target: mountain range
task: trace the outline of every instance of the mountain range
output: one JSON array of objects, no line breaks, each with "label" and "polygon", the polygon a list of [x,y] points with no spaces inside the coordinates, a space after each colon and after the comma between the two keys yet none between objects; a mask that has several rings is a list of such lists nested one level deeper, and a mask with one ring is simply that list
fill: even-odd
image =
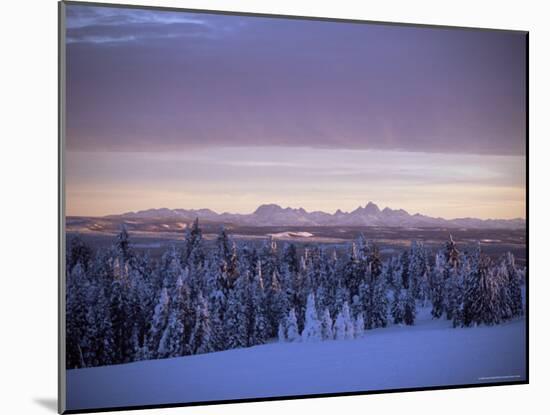
[{"label": "mountain range", "polygon": [[209,209],[170,209],[166,208],[152,209],[107,216],[105,218],[126,220],[139,219],[151,219],[160,220],[165,219],[191,221],[197,218],[202,221],[226,223],[243,226],[370,226],[393,227],[441,227],[498,229],[496,228],[515,229],[525,228],[526,224],[525,220],[520,218],[512,219],[490,219],[464,218],[448,219],[432,217],[420,214],[410,214],[402,209],[395,210],[387,207],[381,210],[374,202],[368,202],[365,206],[361,206],[350,212],[344,212],[339,209],[333,214],[320,211],[309,212],[301,208],[282,207],[276,204],[262,204],[251,214],[217,213]]}]

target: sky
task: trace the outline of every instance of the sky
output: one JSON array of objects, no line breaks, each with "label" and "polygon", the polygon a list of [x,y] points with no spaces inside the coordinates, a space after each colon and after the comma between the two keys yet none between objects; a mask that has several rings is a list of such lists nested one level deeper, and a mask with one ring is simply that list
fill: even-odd
[{"label": "sky", "polygon": [[382,208],[386,206],[439,217],[525,218],[526,178],[525,35],[518,32],[467,30],[207,14],[74,5],[67,5],[66,28],[66,214],[96,216],[152,208],[209,208],[219,212],[249,213],[265,202],[326,212],[349,211],[372,200]]}]

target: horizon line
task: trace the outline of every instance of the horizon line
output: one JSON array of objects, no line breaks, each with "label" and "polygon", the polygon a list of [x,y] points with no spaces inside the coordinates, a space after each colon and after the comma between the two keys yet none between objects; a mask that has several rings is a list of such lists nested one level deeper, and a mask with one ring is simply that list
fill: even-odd
[{"label": "horizon line", "polygon": [[521,220],[526,221],[526,217],[500,218],[493,217],[487,218],[483,218],[471,216],[454,217],[432,216],[419,212],[413,213],[401,208],[394,209],[387,206],[382,208],[372,201],[368,201],[365,205],[360,205],[356,208],[349,211],[345,211],[339,208],[333,212],[329,212],[321,210],[308,210],[302,207],[295,208],[290,206],[285,207],[277,203],[261,203],[254,210],[243,213],[239,213],[227,211],[219,211],[209,208],[184,208],[180,207],[176,208],[163,207],[134,210],[129,210],[118,213],[112,213],[101,215],[83,215],[65,214],[66,217],[93,217],[102,218],[112,216],[120,216],[128,214],[137,214],[137,213],[157,210],[166,210],[175,211],[182,210],[195,212],[207,210],[217,215],[222,215],[227,214],[244,216],[254,214],[260,207],[269,206],[278,207],[284,210],[303,210],[306,214],[317,213],[322,213],[334,216],[339,212],[345,214],[349,214],[361,208],[365,208],[370,205],[374,205],[379,211],[390,210],[394,212],[402,211],[411,216],[421,216],[449,221],[467,219],[473,219],[485,221],[508,221]]}]

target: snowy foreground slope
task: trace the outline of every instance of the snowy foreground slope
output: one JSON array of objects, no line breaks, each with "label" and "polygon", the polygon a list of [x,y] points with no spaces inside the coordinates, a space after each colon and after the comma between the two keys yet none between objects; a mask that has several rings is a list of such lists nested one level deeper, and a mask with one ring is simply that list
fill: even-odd
[{"label": "snowy foreground slope", "polygon": [[159,404],[328,393],[376,390],[525,380],[525,323],[523,319],[492,327],[463,328],[453,329],[446,320],[430,320],[428,309],[420,310],[416,327],[392,327],[367,331],[364,338],[354,340],[328,341],[316,343],[277,343],[200,355],[103,367],[69,370],[67,374],[68,409],[76,409]]}]

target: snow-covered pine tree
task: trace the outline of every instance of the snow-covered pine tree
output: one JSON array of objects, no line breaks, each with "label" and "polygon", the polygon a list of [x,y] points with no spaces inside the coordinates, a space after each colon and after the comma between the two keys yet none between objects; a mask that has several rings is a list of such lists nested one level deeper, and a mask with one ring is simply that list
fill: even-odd
[{"label": "snow-covered pine tree", "polygon": [[348,303],[347,302],[343,304],[342,313],[344,319],[345,325],[345,338],[348,339],[353,339],[354,337],[354,321],[351,315]]},{"label": "snow-covered pine tree", "polygon": [[167,325],[170,312],[170,308],[169,307],[170,301],[167,289],[163,288],[160,293],[158,301],[155,307],[152,319],[151,326],[148,338],[149,343],[148,348],[152,358],[156,358],[156,352],[158,351],[161,338]]},{"label": "snow-covered pine tree", "polygon": [[424,272],[424,273],[420,278],[418,282],[418,297],[421,307],[426,307],[430,299],[430,280],[429,276],[431,271],[427,265]]},{"label": "snow-covered pine tree", "polygon": [[271,286],[271,279],[275,271],[280,271],[277,269],[278,265],[278,260],[277,243],[272,237],[268,237],[264,242],[260,250],[259,257],[261,265],[263,281],[266,288]]},{"label": "snow-covered pine tree", "polygon": [[169,291],[173,289],[176,283],[177,279],[183,272],[183,268],[180,261],[180,255],[173,244],[162,256],[161,261],[161,271],[162,286],[166,287]]},{"label": "snow-covered pine tree", "polygon": [[440,252],[436,255],[435,264],[431,271],[430,286],[430,295],[432,302],[432,309],[431,313],[433,318],[440,318],[443,314],[445,310],[445,283],[446,261],[443,253]]},{"label": "snow-covered pine tree", "polygon": [[451,267],[458,268],[459,265],[459,261],[460,253],[457,248],[455,241],[453,240],[452,235],[449,235],[449,241],[446,242],[445,253],[445,257],[446,261]]},{"label": "snow-covered pine tree", "polygon": [[490,271],[495,281],[496,289],[496,294],[499,310],[500,320],[505,321],[512,318],[512,306],[511,295],[508,284],[509,280],[508,271],[505,263],[503,261],[499,264]]},{"label": "snow-covered pine tree", "polygon": [[313,342],[321,340],[322,336],[321,328],[321,324],[318,317],[315,302],[315,297],[313,293],[310,293],[307,300],[307,304],[306,308],[304,329],[302,333],[302,340],[305,342]]},{"label": "snow-covered pine tree", "polygon": [[334,325],[335,339],[339,340],[350,339],[354,339],[354,322],[351,317],[348,304],[346,301],[343,306],[341,311],[339,312]]},{"label": "snow-covered pine tree", "polygon": [[263,279],[261,262],[259,260],[258,262],[256,274],[253,281],[252,294],[252,314],[254,318],[252,330],[252,337],[250,341],[251,345],[261,344],[265,343],[269,336],[269,324],[267,316],[267,307]]},{"label": "snow-covered pine tree", "polygon": [[120,279],[115,278],[112,283],[111,290],[110,307],[111,325],[113,336],[114,361],[117,363],[125,363],[131,360],[134,354],[134,350],[132,350],[131,337],[133,329],[133,322],[128,317],[128,310],[127,293]]},{"label": "snow-covered pine tree", "polygon": [[133,252],[131,248],[130,240],[126,224],[122,224],[120,228],[119,234],[117,236],[117,240],[115,245],[118,252],[121,258],[121,266],[124,264],[129,262],[133,256]]},{"label": "snow-covered pine tree", "polygon": [[372,281],[372,293],[371,306],[365,320],[369,322],[364,326],[369,329],[382,327],[386,327],[388,322],[388,309],[389,305],[387,284],[385,278],[378,277]]},{"label": "snow-covered pine tree", "polygon": [[360,313],[356,318],[354,322],[354,334],[355,338],[359,338],[363,337],[364,333],[365,322],[362,313]]},{"label": "snow-covered pine tree", "polygon": [[285,325],[282,320],[280,323],[279,321],[278,328],[277,337],[279,342],[287,342],[286,335]]},{"label": "snow-covered pine tree", "polygon": [[70,272],[76,264],[80,263],[85,273],[90,267],[92,262],[93,254],[91,248],[85,243],[80,235],[76,234],[70,239],[68,252],[67,253],[67,271]]},{"label": "snow-covered pine tree", "polygon": [[183,343],[185,331],[184,325],[177,314],[175,310],[172,310],[168,319],[167,325],[159,342],[159,345],[156,356],[159,358],[166,358],[183,356],[185,347]]},{"label": "snow-covered pine tree", "polygon": [[204,261],[204,254],[202,240],[202,232],[199,225],[199,221],[198,217],[194,221],[192,226],[186,229],[185,244],[182,253],[182,265],[187,265],[193,271],[200,268]]},{"label": "snow-covered pine tree", "polygon": [[416,317],[416,301],[413,292],[412,285],[407,291],[406,289],[404,307],[403,322],[407,325],[414,325]]},{"label": "snow-covered pine tree", "polygon": [[399,262],[399,256],[393,256],[384,263],[383,268],[383,273],[386,280],[386,284],[391,290],[395,290],[401,287],[402,283],[401,276],[401,272]]},{"label": "snow-covered pine tree", "polygon": [[346,339],[346,324],[342,311],[340,311],[337,315],[336,319],[334,323],[334,338],[337,340],[342,340]]},{"label": "snow-covered pine tree", "polygon": [[367,245],[367,254],[366,259],[369,266],[373,281],[377,281],[382,275],[384,266],[383,265],[379,249],[377,245],[371,241]]},{"label": "snow-covered pine tree", "polygon": [[356,244],[352,243],[348,256],[348,259],[343,268],[342,273],[342,277],[345,287],[349,293],[350,299],[359,295],[359,289],[364,280],[365,265],[364,261],[360,261],[358,256]]},{"label": "snow-covered pine tree", "polygon": [[297,252],[296,247],[293,243],[289,243],[284,246],[283,251],[281,262],[282,264],[287,266],[290,273],[297,273],[299,270],[299,261]]},{"label": "snow-covered pine tree", "polygon": [[286,335],[287,341],[292,342],[296,342],[300,340],[300,335],[298,329],[297,320],[296,315],[294,309],[291,309],[286,320]]},{"label": "snow-covered pine tree", "polygon": [[187,267],[177,279],[175,286],[171,295],[170,307],[177,317],[182,323],[184,327],[184,336],[182,340],[182,355],[186,355],[190,353],[188,346],[192,330],[194,326],[195,316],[194,311],[192,306],[191,291],[189,284],[189,280]]},{"label": "snow-covered pine tree", "polygon": [[463,305],[463,326],[469,326],[483,324],[491,325],[496,324],[500,321],[500,312],[496,299],[498,294],[496,289],[495,280],[491,273],[489,257],[480,253],[479,247],[471,262],[471,270],[465,282],[465,289]]},{"label": "snow-covered pine tree", "polygon": [[289,307],[286,295],[282,289],[279,281],[280,277],[276,267],[271,279],[271,284],[267,291],[266,296],[268,311],[268,322],[270,326],[270,336],[277,334],[278,324],[287,314]]},{"label": "snow-covered pine tree", "polygon": [[333,321],[330,315],[329,309],[325,307],[325,309],[322,316],[321,323],[321,335],[323,340],[333,340],[334,338],[333,325]]},{"label": "snow-covered pine tree", "polygon": [[126,305],[126,316],[132,327],[128,323],[127,333],[132,332],[132,339],[129,352],[131,362],[135,357],[137,352],[143,345],[141,342],[146,334],[149,332],[149,328],[154,306],[154,300],[155,296],[150,281],[144,276],[143,272],[150,272],[149,276],[151,277],[152,271],[145,269],[146,265],[140,257],[136,255],[129,270],[128,280],[125,287]]},{"label": "snow-covered pine tree", "polygon": [[337,315],[343,307],[345,303],[349,303],[350,299],[349,291],[347,289],[344,285],[341,279],[338,279],[338,284],[336,289],[335,306],[334,304],[335,314]]},{"label": "snow-covered pine tree", "polygon": [[406,289],[410,288],[409,287],[410,279],[409,269],[410,265],[410,261],[409,252],[406,250],[400,255],[399,260],[399,268],[401,275],[400,274],[401,280],[401,286]]},{"label": "snow-covered pine tree", "polygon": [[413,290],[413,294],[415,298],[420,299],[421,281],[426,271],[427,265],[427,255],[423,243],[414,240],[411,244],[409,268],[409,274],[411,286]]},{"label": "snow-covered pine tree", "polygon": [[209,313],[207,303],[200,291],[195,301],[195,314],[196,318],[194,327],[191,335],[189,347],[193,354],[201,354],[213,351],[211,335]]},{"label": "snow-covered pine tree", "polygon": [[214,351],[226,350],[226,334],[224,328],[225,313],[227,306],[227,273],[224,260],[218,257],[219,252],[215,252],[214,257],[206,261],[206,291],[209,314],[209,321],[211,336],[211,346]]},{"label": "snow-covered pine tree", "polygon": [[67,278],[67,302],[66,306],[67,360],[67,368],[74,368],[85,367],[89,364],[84,359],[89,342],[87,330],[87,313],[88,303],[89,283],[83,267],[79,262],[72,269]]},{"label": "snow-covered pine tree", "polygon": [[226,272],[231,260],[233,253],[232,244],[226,231],[224,226],[222,225],[219,233],[216,240],[215,246],[215,250],[214,254],[217,260],[218,264],[221,268],[225,268]]},{"label": "snow-covered pine tree", "polygon": [[391,306],[391,313],[394,324],[403,324],[405,319],[406,289],[401,289],[393,292],[393,298]]},{"label": "snow-covered pine tree", "polygon": [[514,256],[512,253],[508,252],[505,256],[505,260],[504,260],[507,270],[507,280],[506,284],[509,295],[509,305],[511,312],[512,317],[517,317],[523,315],[523,304],[521,288],[521,278],[520,274],[517,269]]},{"label": "snow-covered pine tree", "polygon": [[114,352],[113,337],[110,314],[109,299],[106,297],[104,288],[100,283],[93,288],[91,301],[87,311],[87,334],[89,347],[86,352],[85,361],[89,367],[108,365],[114,364]]},{"label": "snow-covered pine tree", "polygon": [[333,278],[334,272],[332,268],[333,264],[331,260],[324,249],[321,248],[319,258],[319,277],[318,284],[314,290],[316,297],[317,310],[320,316],[324,312],[325,308],[333,308],[335,300],[337,283]]},{"label": "snow-covered pine tree", "polygon": [[239,275],[232,288],[230,289],[224,321],[224,330],[226,338],[226,344],[228,349],[248,347],[249,339],[249,315],[248,305],[250,304],[247,275]]},{"label": "snow-covered pine tree", "polygon": [[449,267],[448,270],[448,276],[445,282],[445,310],[447,319],[459,321],[460,319],[460,312],[462,304],[463,290],[463,278],[459,268]]},{"label": "snow-covered pine tree", "polygon": [[291,308],[296,308],[299,304],[299,300],[295,289],[299,289],[299,284],[297,280],[297,272],[292,271],[290,266],[287,263],[283,262],[281,266],[280,283],[281,291],[284,296],[285,307],[285,318]]}]

